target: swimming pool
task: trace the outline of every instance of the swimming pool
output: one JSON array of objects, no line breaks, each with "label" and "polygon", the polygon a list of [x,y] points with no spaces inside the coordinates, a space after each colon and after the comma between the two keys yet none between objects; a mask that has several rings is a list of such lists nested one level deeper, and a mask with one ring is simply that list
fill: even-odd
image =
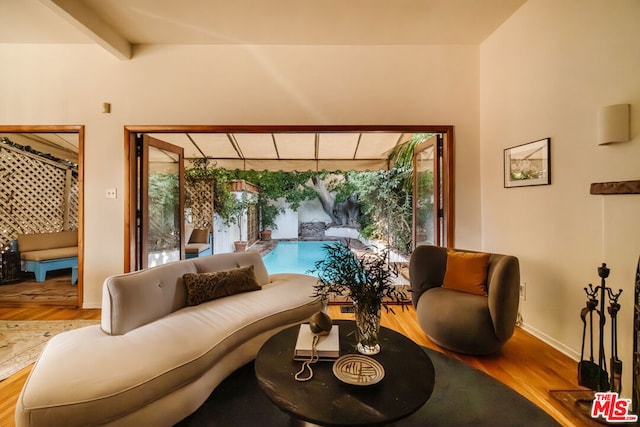
[{"label": "swimming pool", "polygon": [[314,269],[316,262],[323,259],[325,255],[324,245],[332,243],[331,241],[282,241],[277,243],[273,250],[262,258],[269,274],[284,273],[294,273],[309,274],[308,271]]}]

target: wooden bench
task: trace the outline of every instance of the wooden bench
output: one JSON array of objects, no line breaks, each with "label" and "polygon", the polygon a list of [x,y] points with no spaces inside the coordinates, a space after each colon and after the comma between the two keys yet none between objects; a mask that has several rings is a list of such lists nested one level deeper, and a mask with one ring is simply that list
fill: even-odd
[{"label": "wooden bench", "polygon": [[[23,271],[34,272],[37,282],[41,282],[45,281],[47,272],[61,269],[77,267],[78,253],[78,236],[77,231],[62,231],[62,232],[23,234],[18,235],[18,246]],[[77,275],[72,283],[77,283]]]}]

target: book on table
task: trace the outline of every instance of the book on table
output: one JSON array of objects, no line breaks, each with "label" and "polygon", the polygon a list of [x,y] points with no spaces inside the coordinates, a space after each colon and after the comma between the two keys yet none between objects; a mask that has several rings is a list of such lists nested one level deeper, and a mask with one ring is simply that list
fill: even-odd
[{"label": "book on table", "polygon": [[[318,336],[318,341],[316,345],[316,350],[319,360],[332,360],[336,359],[340,356],[339,343],[339,327],[334,324],[328,335]],[[310,329],[309,324],[301,324],[300,326],[293,357],[294,360],[309,360],[312,355],[312,348],[314,335]]]}]

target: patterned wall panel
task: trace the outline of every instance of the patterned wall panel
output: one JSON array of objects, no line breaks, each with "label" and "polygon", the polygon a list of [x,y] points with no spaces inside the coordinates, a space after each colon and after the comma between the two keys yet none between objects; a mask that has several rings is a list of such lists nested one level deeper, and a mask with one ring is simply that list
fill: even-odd
[{"label": "patterned wall panel", "polygon": [[256,205],[249,205],[247,212],[247,240],[250,245],[254,243],[259,239],[260,229],[259,231],[258,210]]},{"label": "patterned wall panel", "polygon": [[53,161],[28,152],[24,152],[17,148],[2,144],[0,149],[0,243],[5,247],[20,234],[51,232],[66,230],[78,230],[78,189],[77,168]]},{"label": "patterned wall panel", "polygon": [[185,180],[185,208],[190,209],[191,213],[191,221],[195,228],[212,229],[213,215],[213,183],[210,181],[203,181]]}]

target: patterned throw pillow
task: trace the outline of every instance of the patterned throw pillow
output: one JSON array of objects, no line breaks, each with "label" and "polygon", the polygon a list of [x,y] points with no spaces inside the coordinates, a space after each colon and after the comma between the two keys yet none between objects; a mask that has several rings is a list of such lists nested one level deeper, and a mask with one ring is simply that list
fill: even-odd
[{"label": "patterned throw pillow", "polygon": [[191,306],[200,304],[204,302],[239,293],[251,291],[260,290],[261,286],[257,283],[254,271],[254,265],[249,265],[251,266],[208,273],[188,273],[183,275],[183,279],[187,289],[187,305]]}]

